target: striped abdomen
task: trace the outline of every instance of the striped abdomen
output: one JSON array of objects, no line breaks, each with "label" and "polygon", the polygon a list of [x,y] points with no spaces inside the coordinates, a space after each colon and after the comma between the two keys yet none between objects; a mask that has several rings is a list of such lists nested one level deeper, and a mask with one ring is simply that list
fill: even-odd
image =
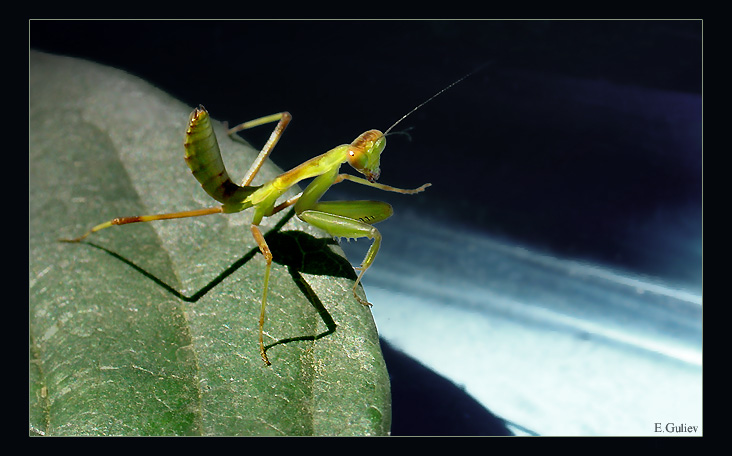
[{"label": "striped abdomen", "polygon": [[209,195],[219,202],[226,204],[235,199],[242,199],[252,192],[253,188],[249,187],[241,187],[232,182],[224,165],[217,140],[207,112],[203,106],[199,106],[191,113],[184,140],[185,154],[185,159],[194,176]]}]

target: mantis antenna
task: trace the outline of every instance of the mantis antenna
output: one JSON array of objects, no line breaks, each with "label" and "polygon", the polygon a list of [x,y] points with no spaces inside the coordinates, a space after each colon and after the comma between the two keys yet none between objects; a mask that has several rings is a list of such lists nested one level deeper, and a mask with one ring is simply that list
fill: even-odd
[{"label": "mantis antenna", "polygon": [[458,79],[442,89],[423,102],[421,103],[404,115],[394,123],[384,132],[384,137],[397,125],[406,118],[419,109],[430,102],[434,99],[454,86],[458,84],[467,78],[482,70],[486,66],[491,62],[487,62],[482,65],[474,70]]}]

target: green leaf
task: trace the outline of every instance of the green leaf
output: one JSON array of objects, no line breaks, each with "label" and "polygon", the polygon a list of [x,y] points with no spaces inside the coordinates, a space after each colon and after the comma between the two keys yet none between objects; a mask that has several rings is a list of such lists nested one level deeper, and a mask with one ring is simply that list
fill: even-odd
[{"label": "green leaf", "polygon": [[[92,226],[115,217],[191,210],[215,205],[190,174],[183,159],[182,140],[190,108],[141,80],[122,72],[80,60],[31,52],[29,64],[30,94],[29,132],[29,264],[30,308],[29,372],[30,432],[35,435],[383,435],[389,432],[391,415],[389,382],[371,313],[351,296],[355,273],[334,240],[286,213],[266,220],[261,227],[274,254],[264,337],[273,366],[266,367],[258,354],[258,324],[264,261],[249,231],[249,212],[127,225],[100,231],[79,244],[58,243],[57,239],[76,237]],[[241,178],[258,151],[227,138],[219,122],[214,124],[231,177]],[[277,175],[280,171],[268,162],[254,184]]]}]

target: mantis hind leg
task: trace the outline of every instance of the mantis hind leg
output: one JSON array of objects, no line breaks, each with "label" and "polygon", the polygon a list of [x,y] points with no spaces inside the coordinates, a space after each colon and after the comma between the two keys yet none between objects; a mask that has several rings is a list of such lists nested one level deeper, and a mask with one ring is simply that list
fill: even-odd
[{"label": "mantis hind leg", "polygon": [[119,217],[97,225],[92,228],[84,234],[76,238],[70,239],[60,239],[59,242],[78,243],[90,235],[98,231],[114,226],[123,225],[132,223],[147,222],[172,219],[194,217],[219,213],[223,213],[223,208],[219,206],[210,208],[172,213],[149,215],[123,217]]},{"label": "mantis hind leg", "polygon": [[374,239],[360,267],[360,272],[353,288],[354,296],[361,304],[371,306],[369,302],[358,296],[357,289],[365,272],[372,264],[378,252],[381,242],[381,233],[370,224],[384,220],[393,214],[393,210],[388,203],[373,201],[339,201],[315,203],[313,207],[302,211],[297,214],[300,219],[337,237],[358,238],[364,237]]},{"label": "mantis hind leg", "polygon": [[287,111],[263,117],[240,124],[228,129],[227,133],[231,137],[240,131],[273,122],[278,122],[271,134],[267,142],[264,146],[246,174],[240,186],[248,186],[252,181],[266,159],[270,154],[281,137],[292,118],[291,114]]}]

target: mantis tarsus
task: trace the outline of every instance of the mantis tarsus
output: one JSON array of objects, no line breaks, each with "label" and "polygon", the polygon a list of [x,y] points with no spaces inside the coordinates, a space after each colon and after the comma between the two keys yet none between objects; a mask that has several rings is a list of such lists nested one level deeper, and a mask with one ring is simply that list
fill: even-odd
[{"label": "mantis tarsus", "polygon": [[[207,111],[201,105],[191,113],[184,138],[185,161],[205,191],[222,205],[203,209],[170,213],[116,218],[95,226],[78,238],[61,240],[65,242],[79,242],[94,232],[116,225],[200,216],[221,213],[233,213],[254,207],[250,230],[266,262],[259,322],[259,349],[262,360],[270,366],[264,344],[264,327],[268,285],[272,261],[272,254],[259,227],[264,217],[269,217],[292,205],[298,218],[325,231],[334,237],[369,238],[373,240],[360,267],[354,269],[361,270],[352,289],[355,300],[366,306],[372,305],[357,295],[357,288],[365,272],[372,264],[380,248],[381,234],[373,225],[390,217],[394,211],[388,203],[377,201],[342,201],[322,202],[318,201],[330,187],[345,180],[387,191],[405,194],[420,193],[431,184],[427,183],[415,189],[402,189],[376,183],[380,173],[380,156],[386,145],[386,135],[398,124],[416,110],[475,72],[474,71],[444,88],[403,116],[383,133],[377,130],[366,131],[349,144],[340,145],[323,154],[310,159],[290,170],[261,185],[251,186],[252,181],[284,132],[292,117],[287,111],[255,119],[238,125],[228,130],[230,137],[243,130],[269,123],[278,122],[268,140],[249,169],[240,185],[235,184],[227,173]],[[307,178],[315,178],[302,192],[278,204],[277,200],[294,185]],[[366,178],[340,173],[340,166],[347,162]]]}]

